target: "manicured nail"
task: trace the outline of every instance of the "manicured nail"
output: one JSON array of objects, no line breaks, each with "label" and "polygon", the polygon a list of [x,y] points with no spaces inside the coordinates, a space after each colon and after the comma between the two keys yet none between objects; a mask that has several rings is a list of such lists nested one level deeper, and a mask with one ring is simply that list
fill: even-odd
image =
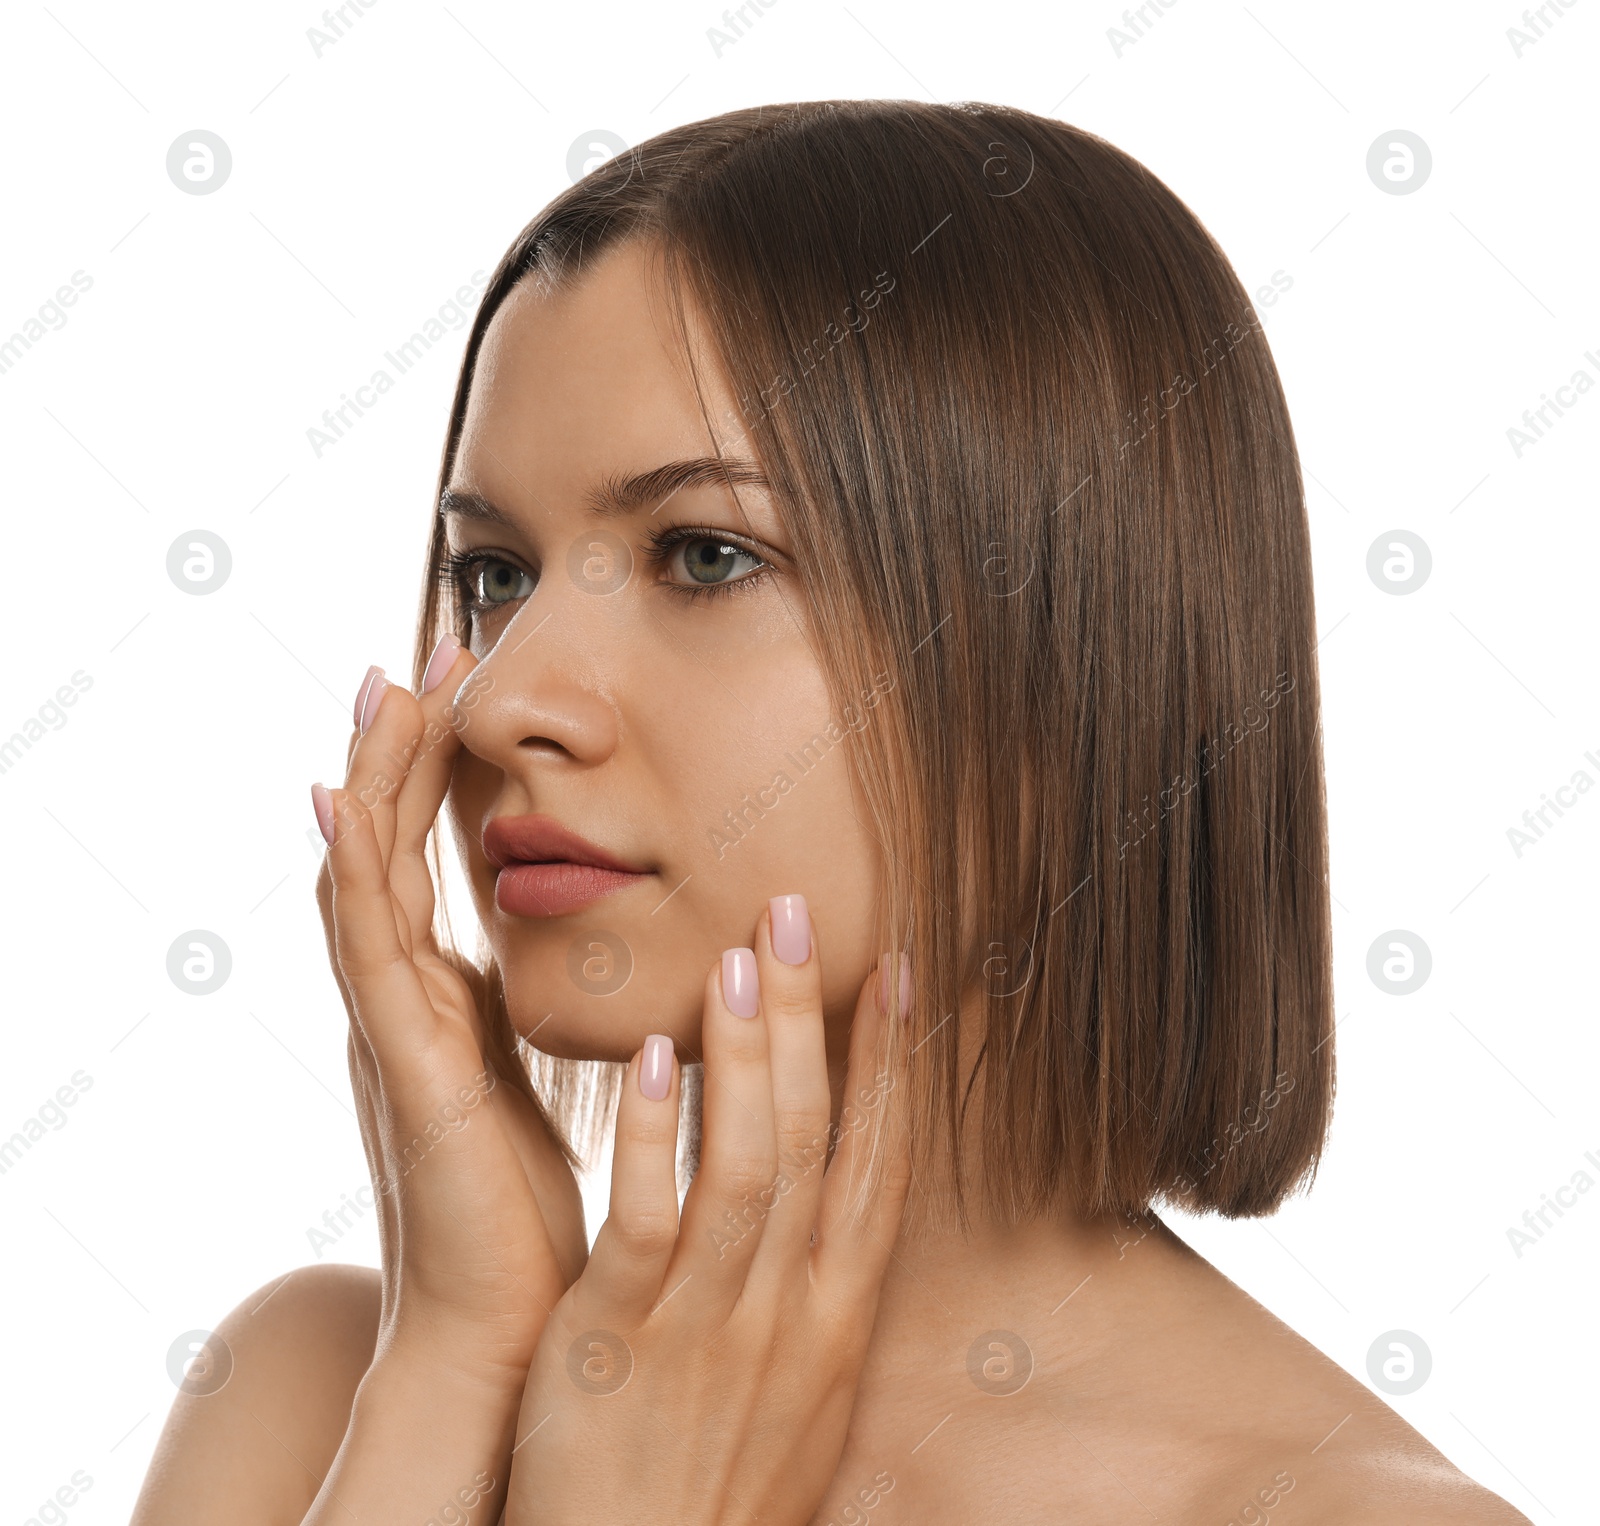
[{"label": "manicured nail", "polygon": [[771,922],[770,932],[773,951],[780,960],[791,965],[804,963],[811,953],[811,933],[808,909],[803,894],[790,894],[771,898],[769,902]]},{"label": "manicured nail", "polygon": [[897,961],[892,953],[884,952],[879,959],[878,1004],[880,1013],[886,1015],[890,1012],[889,983],[890,969],[898,966],[898,1014],[903,1020],[909,1016],[911,1000],[911,980],[909,955],[902,950]]},{"label": "manicured nail", "polygon": [[640,1091],[647,1099],[660,1101],[665,1098],[670,1087],[674,1047],[672,1039],[667,1035],[653,1034],[648,1036],[643,1047],[639,1075]]},{"label": "manicured nail", "polygon": [[367,690],[362,709],[359,725],[360,733],[365,734],[376,719],[383,697],[390,685],[381,670],[374,674]]},{"label": "manicured nail", "polygon": [[357,694],[353,709],[352,724],[359,729],[365,702],[374,677],[383,671],[376,665],[372,665],[368,668]]},{"label": "manicured nail", "polygon": [[311,794],[314,811],[321,832],[329,846],[333,845],[335,838],[335,824],[331,793],[327,787],[319,782],[311,785]]},{"label": "manicured nail", "polygon": [[425,695],[435,689],[450,670],[461,647],[459,639],[453,634],[447,632],[439,638],[427,664],[421,687],[421,693]]},{"label": "manicured nail", "polygon": [[735,948],[724,951],[722,958],[721,980],[723,998],[730,1011],[742,1018],[754,1018],[758,1013],[759,998],[756,959],[753,950],[746,948]]}]

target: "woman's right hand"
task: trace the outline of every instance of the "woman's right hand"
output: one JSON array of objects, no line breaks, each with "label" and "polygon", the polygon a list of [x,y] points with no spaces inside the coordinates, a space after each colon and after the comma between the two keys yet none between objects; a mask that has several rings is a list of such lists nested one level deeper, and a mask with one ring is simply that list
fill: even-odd
[{"label": "woman's right hand", "polygon": [[582,1269],[587,1249],[577,1180],[537,1106],[492,1068],[485,1032],[483,976],[465,960],[443,954],[432,933],[436,891],[424,855],[471,709],[458,696],[476,664],[472,656],[447,636],[434,654],[420,698],[372,670],[359,698],[344,789],[313,788],[313,806],[329,847],[317,887],[331,961],[350,1020],[348,1055],[365,1150],[375,1190],[383,1256],[382,1310],[377,1351],[446,1366],[519,1392],[549,1312]]}]

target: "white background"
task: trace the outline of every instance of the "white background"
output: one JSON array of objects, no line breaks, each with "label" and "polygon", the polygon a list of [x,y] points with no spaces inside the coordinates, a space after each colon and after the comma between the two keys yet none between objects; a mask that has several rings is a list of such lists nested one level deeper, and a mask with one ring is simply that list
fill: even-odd
[{"label": "white background", "polygon": [[[318,458],[306,433],[567,184],[569,149],[603,129],[629,141],[737,106],[832,96],[986,100],[1059,116],[1106,136],[1149,166],[1200,214],[1253,292],[1281,270],[1293,283],[1262,317],[1289,396],[1308,484],[1324,689],[1336,924],[1339,1090],[1333,1141],[1314,1191],[1269,1222],[1171,1222],[1232,1277],[1364,1382],[1372,1342],[1396,1328],[1420,1336],[1433,1355],[1428,1382],[1388,1401],[1457,1463],[1540,1522],[1592,1519],[1600,1191],[1590,1192],[1518,1256],[1506,1232],[1582,1168],[1600,1183],[1593,961],[1600,790],[1585,794],[1518,856],[1507,831],[1580,770],[1600,782],[1594,610],[1597,388],[1518,456],[1506,431],[1581,368],[1600,381],[1595,268],[1596,8],[1578,4],[1517,52],[1521,4],[1174,4],[1119,51],[1120,4],[1016,5],[942,16],[913,3],[778,1],[718,54],[719,1],[549,7],[380,0],[317,56],[314,6],[59,3],[6,15],[0,343],[81,269],[93,286],[0,380],[9,551],[0,738],[24,726],[79,671],[92,685],[0,779],[6,862],[6,1062],[0,1066],[0,1140],[21,1129],[78,1070],[93,1083],[0,1179],[5,1369],[0,1521],[23,1521],[79,1468],[94,1478],[70,1520],[125,1521],[172,1397],[167,1350],[279,1272],[313,1259],[306,1231],[367,1179],[345,1078],[344,1018],[324,963],[307,783],[341,774],[353,692],[369,661],[406,672],[429,503],[464,326]],[[227,141],[234,168],[215,195],[182,195],[164,168],[169,144],[198,127]],[[168,946],[190,928],[225,940],[233,974],[214,995],[180,993],[165,971]],[[214,595],[186,595],[166,574],[167,547],[198,527],[228,543],[233,572]],[[1423,138],[1434,167],[1415,193],[1383,194],[1366,173],[1368,146],[1396,128]],[[1395,928],[1428,944],[1433,973],[1414,995],[1388,995],[1367,974],[1368,947]],[[1368,547],[1395,528],[1422,537],[1434,564],[1422,588],[1396,597],[1368,577]],[[370,1215],[332,1253],[377,1264]],[[591,1228],[603,1212],[605,1177],[591,1183]]]}]

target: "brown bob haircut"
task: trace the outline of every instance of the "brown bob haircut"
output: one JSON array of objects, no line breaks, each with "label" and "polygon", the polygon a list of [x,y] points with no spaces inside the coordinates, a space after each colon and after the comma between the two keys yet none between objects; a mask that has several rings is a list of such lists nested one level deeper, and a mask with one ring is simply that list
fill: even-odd
[{"label": "brown bob haircut", "polygon": [[[910,948],[916,996],[904,1048],[914,1161],[942,1152],[952,1188],[931,1207],[964,1220],[962,1118],[981,1096],[983,1194],[1013,1219],[1068,1205],[1083,1213],[1145,1214],[1158,1198],[1194,1212],[1264,1215],[1315,1172],[1331,1113],[1334,1076],[1326,828],[1309,537],[1300,472],[1282,386],[1249,296],[1199,219],[1151,172],[1103,139],[1058,121],[994,105],[835,100],[750,108],[674,128],[608,160],[555,198],[518,236],[494,272],[472,327],[457,387],[438,485],[448,484],[480,343],[494,312],[522,278],[554,287],[621,240],[640,239],[701,316],[792,539],[801,592],[837,707],[891,679],[868,724],[848,732],[851,761],[885,865],[877,948]],[[491,959],[483,975],[496,1068],[534,1094]],[[435,573],[445,542],[434,527],[415,665],[460,618]],[[958,1075],[962,1024],[978,1065]],[[566,1087],[544,1101],[562,1119]]]}]

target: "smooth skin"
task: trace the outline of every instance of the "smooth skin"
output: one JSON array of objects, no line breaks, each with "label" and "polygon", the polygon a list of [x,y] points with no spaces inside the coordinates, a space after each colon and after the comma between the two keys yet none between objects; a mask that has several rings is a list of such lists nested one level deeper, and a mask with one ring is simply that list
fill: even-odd
[{"label": "smooth skin", "polygon": [[[347,1520],[332,1494],[373,1490],[369,1519],[432,1521],[759,1520],[882,1526],[986,1520],[1351,1526],[1394,1521],[1502,1526],[1527,1519],[1458,1470],[1396,1413],[1152,1219],[1134,1225],[1061,1213],[1013,1228],[985,1209],[992,1187],[969,1179],[970,1233],[903,1229],[889,1250],[844,1248],[844,1275],[813,1302],[816,1257],[787,1196],[729,1267],[698,1264],[702,1206],[741,1192],[772,1164],[760,1153],[717,1183],[716,1152],[749,1150],[722,1100],[764,1096],[715,984],[722,950],[748,945],[760,964],[766,1084],[813,1091],[771,1107],[815,1120],[825,1069],[831,1122],[877,1076],[847,1073],[877,952],[869,937],[882,857],[836,747],[734,845],[718,849],[710,830],[833,715],[780,514],[761,485],[691,487],[631,516],[600,515],[586,497],[601,481],[700,454],[748,452],[736,403],[702,345],[703,415],[638,245],[595,259],[568,290],[518,289],[489,325],[450,485],[495,505],[500,518],[451,514],[451,549],[482,556],[467,649],[435,694],[388,690],[351,758],[348,792],[475,675],[487,682],[456,733],[447,787],[434,771],[417,804],[441,792],[517,1028],[550,1053],[629,1060],[653,1032],[670,1036],[676,1055],[665,1100],[624,1093],[610,1215],[585,1266],[575,1199],[534,1126],[493,1091],[401,1182],[397,1250],[385,1224],[384,1269],[307,1267],[253,1293],[219,1326],[236,1366],[220,1393],[175,1402],[134,1526],[211,1521],[219,1498],[238,1523]],[[397,1109],[391,1151],[435,1100],[404,1078],[469,1084],[477,1063],[460,994],[414,935],[427,922],[408,848],[389,857],[394,929],[415,971],[369,948],[370,973],[395,987],[367,1013],[351,990],[352,1023],[375,1029],[376,1123]],[[488,816],[539,810],[652,872],[638,884],[561,918],[521,919],[500,911],[479,835]],[[762,908],[775,893],[806,896],[816,936],[806,1013],[768,1010],[777,988]],[[683,1060],[706,1058],[704,1165],[679,1218],[667,1212],[666,1142]],[[755,553],[727,559],[739,591],[685,598],[687,556],[654,560],[650,534],[674,526],[710,527]],[[622,991],[597,1000],[565,975],[572,943],[601,930],[627,941],[635,972]],[[435,1165],[463,1191],[478,1239],[408,1240],[404,1225],[444,1223],[425,1197]],[[570,574],[572,550],[620,539],[635,569],[624,587],[599,597]],[[346,859],[380,929],[376,858]],[[778,1274],[806,1240],[812,1285]],[[962,1013],[962,1076],[975,1062],[974,1024]],[[811,1059],[779,1052],[791,1017]],[[983,1127],[977,1104],[967,1114],[969,1160]],[[628,1384],[603,1394],[622,1358],[632,1360]],[[717,1070],[744,1077],[722,1095]]]}]

